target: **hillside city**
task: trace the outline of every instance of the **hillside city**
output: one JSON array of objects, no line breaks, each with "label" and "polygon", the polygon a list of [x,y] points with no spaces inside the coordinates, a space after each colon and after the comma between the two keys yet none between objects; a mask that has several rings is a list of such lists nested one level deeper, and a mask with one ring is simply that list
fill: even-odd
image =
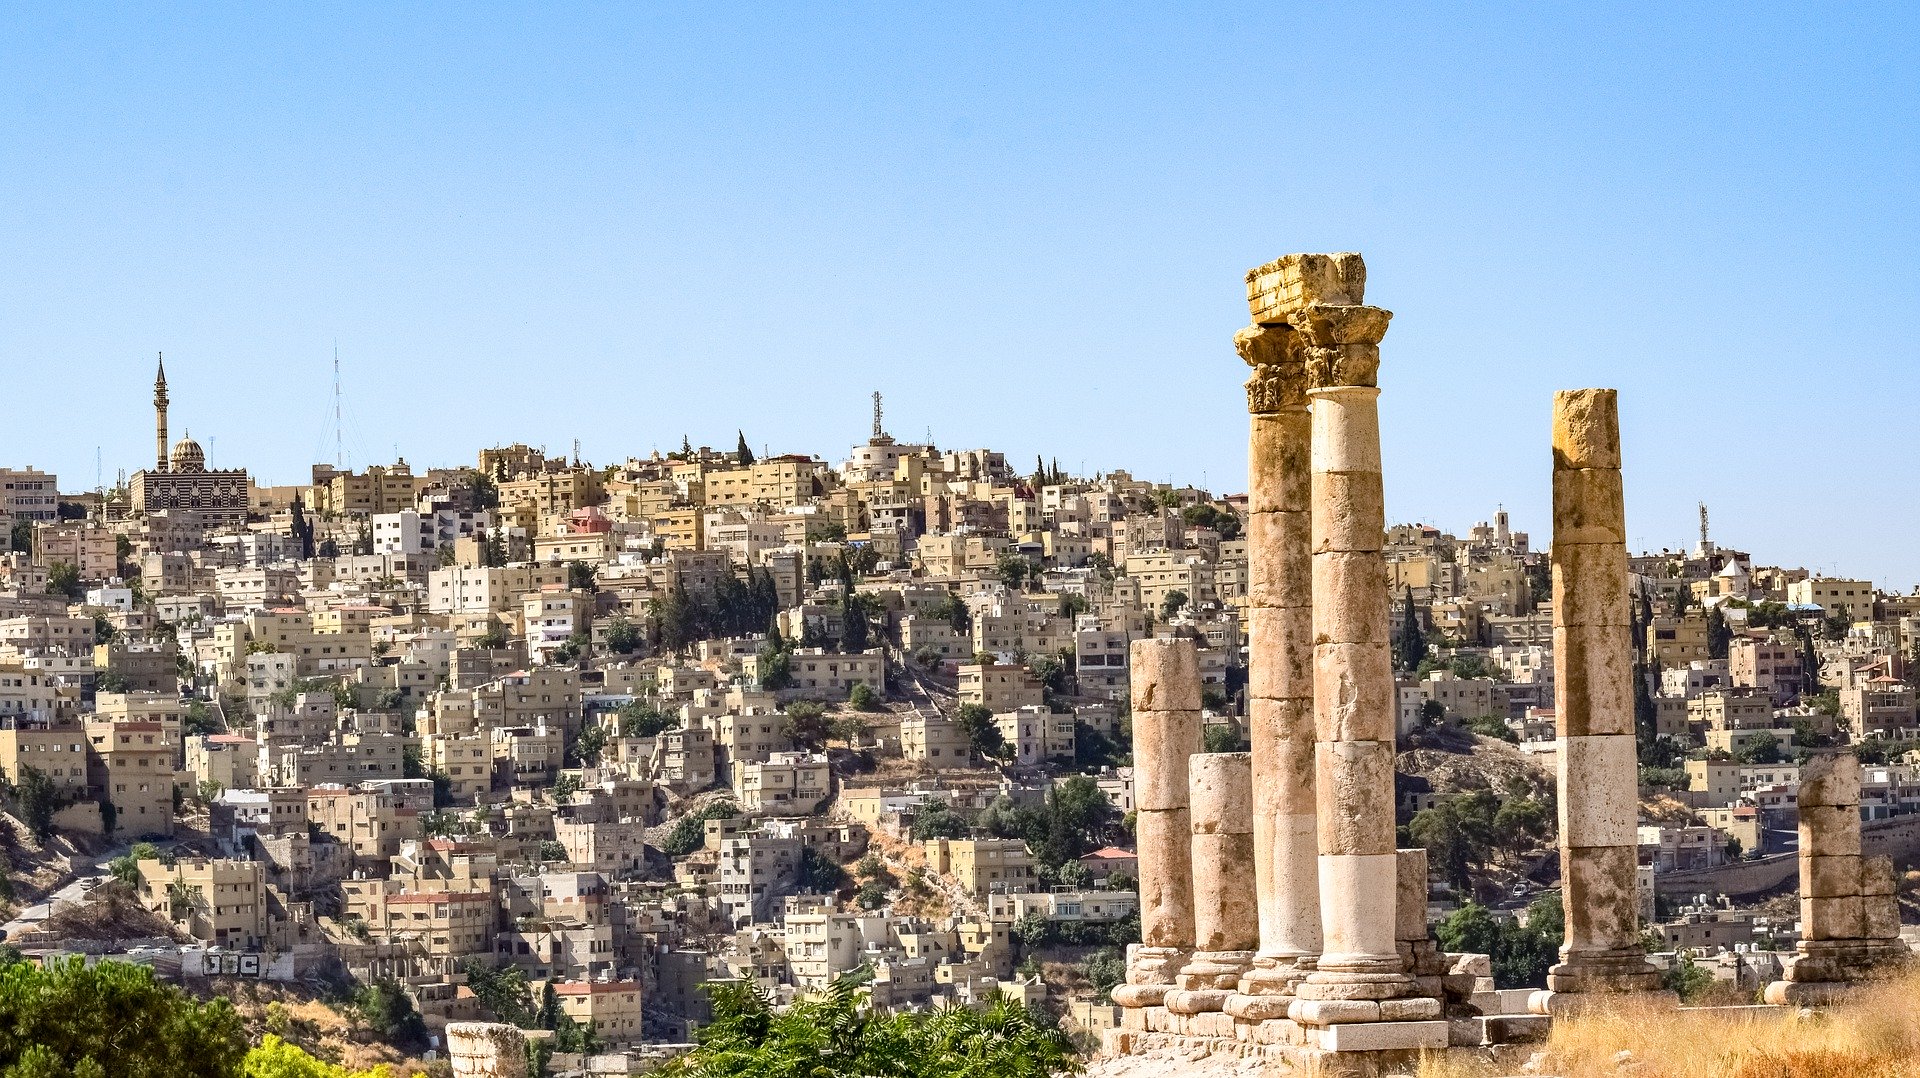
[{"label": "hillside city", "polygon": [[[782,1005],[858,976],[880,1012],[1017,1001],[1049,1015],[1086,1050],[1121,1019],[1109,996],[1139,938],[1129,657],[1134,640],[1180,636],[1198,647],[1208,752],[1247,745],[1247,497],[892,438],[875,394],[871,433],[839,459],[692,445],[601,466],[519,443],[481,448],[467,466],[313,465],[309,483],[270,487],[169,431],[165,366],[154,384],[155,460],[119,483],[92,490],[13,461],[0,478],[0,755],[6,946],[26,957],[120,958],[203,996],[231,996],[250,1025],[360,1066],[435,1059],[448,1021],[501,1021],[532,1031],[551,1073],[642,1074],[685,1052],[712,1015],[713,984],[750,987]],[[1863,764],[1859,804],[1870,836],[1920,810],[1920,776],[1906,748],[1920,730],[1920,598],[1774,564],[1711,539],[1705,506],[1692,546],[1631,557],[1640,922],[1666,983],[1688,999],[1746,999],[1779,975],[1800,934],[1794,879],[1801,763],[1810,751],[1850,744]],[[1388,527],[1385,543],[1398,712],[1395,789],[1401,845],[1426,849],[1432,876],[1427,917],[1445,950],[1489,955],[1474,994],[1520,993],[1541,983],[1561,941],[1555,788],[1554,639],[1547,555],[1499,511],[1458,535],[1418,522]]]}]

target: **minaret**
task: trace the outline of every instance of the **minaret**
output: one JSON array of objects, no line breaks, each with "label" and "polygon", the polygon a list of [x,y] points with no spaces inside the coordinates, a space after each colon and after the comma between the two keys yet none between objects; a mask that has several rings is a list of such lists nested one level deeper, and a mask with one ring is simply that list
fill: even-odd
[{"label": "minaret", "polygon": [[167,411],[169,402],[165,375],[163,354],[159,354],[158,371],[154,388],[154,405],[156,413],[156,453],[157,459],[156,470],[163,473],[168,471],[168,424]]}]

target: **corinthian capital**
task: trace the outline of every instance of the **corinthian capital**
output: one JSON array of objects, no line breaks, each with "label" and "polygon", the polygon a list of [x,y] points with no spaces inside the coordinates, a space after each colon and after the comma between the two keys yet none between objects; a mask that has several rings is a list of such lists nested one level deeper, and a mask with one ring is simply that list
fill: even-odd
[{"label": "corinthian capital", "polygon": [[1306,406],[1307,379],[1297,335],[1289,327],[1281,325],[1252,325],[1238,331],[1234,339],[1236,350],[1254,372],[1246,384],[1249,413],[1266,414]]}]

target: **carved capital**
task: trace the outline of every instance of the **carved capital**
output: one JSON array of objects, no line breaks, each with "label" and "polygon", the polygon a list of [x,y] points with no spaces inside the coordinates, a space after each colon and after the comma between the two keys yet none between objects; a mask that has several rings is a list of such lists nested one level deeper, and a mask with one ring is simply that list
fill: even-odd
[{"label": "carved capital", "polygon": [[1327,347],[1352,344],[1377,345],[1384,336],[1392,315],[1390,311],[1373,306],[1320,304],[1316,303],[1301,308],[1289,319],[1289,323],[1301,336],[1303,343],[1311,347]]},{"label": "carved capital", "polygon": [[1306,357],[1304,365],[1307,373],[1308,388],[1317,390],[1349,386],[1378,387],[1379,350],[1377,345],[1355,344],[1326,347],[1310,347],[1304,350]]},{"label": "carved capital", "polygon": [[1253,325],[1242,329],[1235,334],[1235,346],[1242,359],[1254,369],[1246,385],[1249,413],[1266,414],[1306,407],[1307,382],[1298,337],[1289,327]]}]

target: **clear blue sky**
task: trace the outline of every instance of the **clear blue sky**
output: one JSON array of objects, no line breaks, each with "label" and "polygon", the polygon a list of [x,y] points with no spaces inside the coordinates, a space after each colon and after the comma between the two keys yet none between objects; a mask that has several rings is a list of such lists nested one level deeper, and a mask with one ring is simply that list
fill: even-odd
[{"label": "clear blue sky", "polygon": [[476,447],[520,439],[605,462],[681,441],[817,452],[836,460],[867,431],[869,392],[883,390],[893,433],[1095,469],[1244,489],[1243,372],[1229,338],[1247,319],[1240,279],[1246,268],[1290,250],[1361,250],[1370,264],[1369,300],[1396,311],[1382,375],[1390,516],[1463,529],[1505,502],[1517,526],[1546,539],[1549,398],[1555,387],[1618,386],[1626,419],[1630,530],[1638,547],[1691,544],[1697,500],[1711,504],[1716,537],[1769,561],[1861,574],[1904,588],[1920,579],[1916,482],[1920,20],[1914,5],[1516,5],[1509,8],[1263,4],[1232,7],[881,6],[825,16],[804,5],[610,6],[562,14],[553,5],[194,5],[198,11],[11,4],[0,19],[0,369],[7,394],[0,463],[55,469],[71,489],[149,457],[152,357],[168,353],[175,433],[191,428],[217,465],[247,465],[264,482],[294,482],[332,453],[329,362],[339,341],[352,461],[470,462]]}]

